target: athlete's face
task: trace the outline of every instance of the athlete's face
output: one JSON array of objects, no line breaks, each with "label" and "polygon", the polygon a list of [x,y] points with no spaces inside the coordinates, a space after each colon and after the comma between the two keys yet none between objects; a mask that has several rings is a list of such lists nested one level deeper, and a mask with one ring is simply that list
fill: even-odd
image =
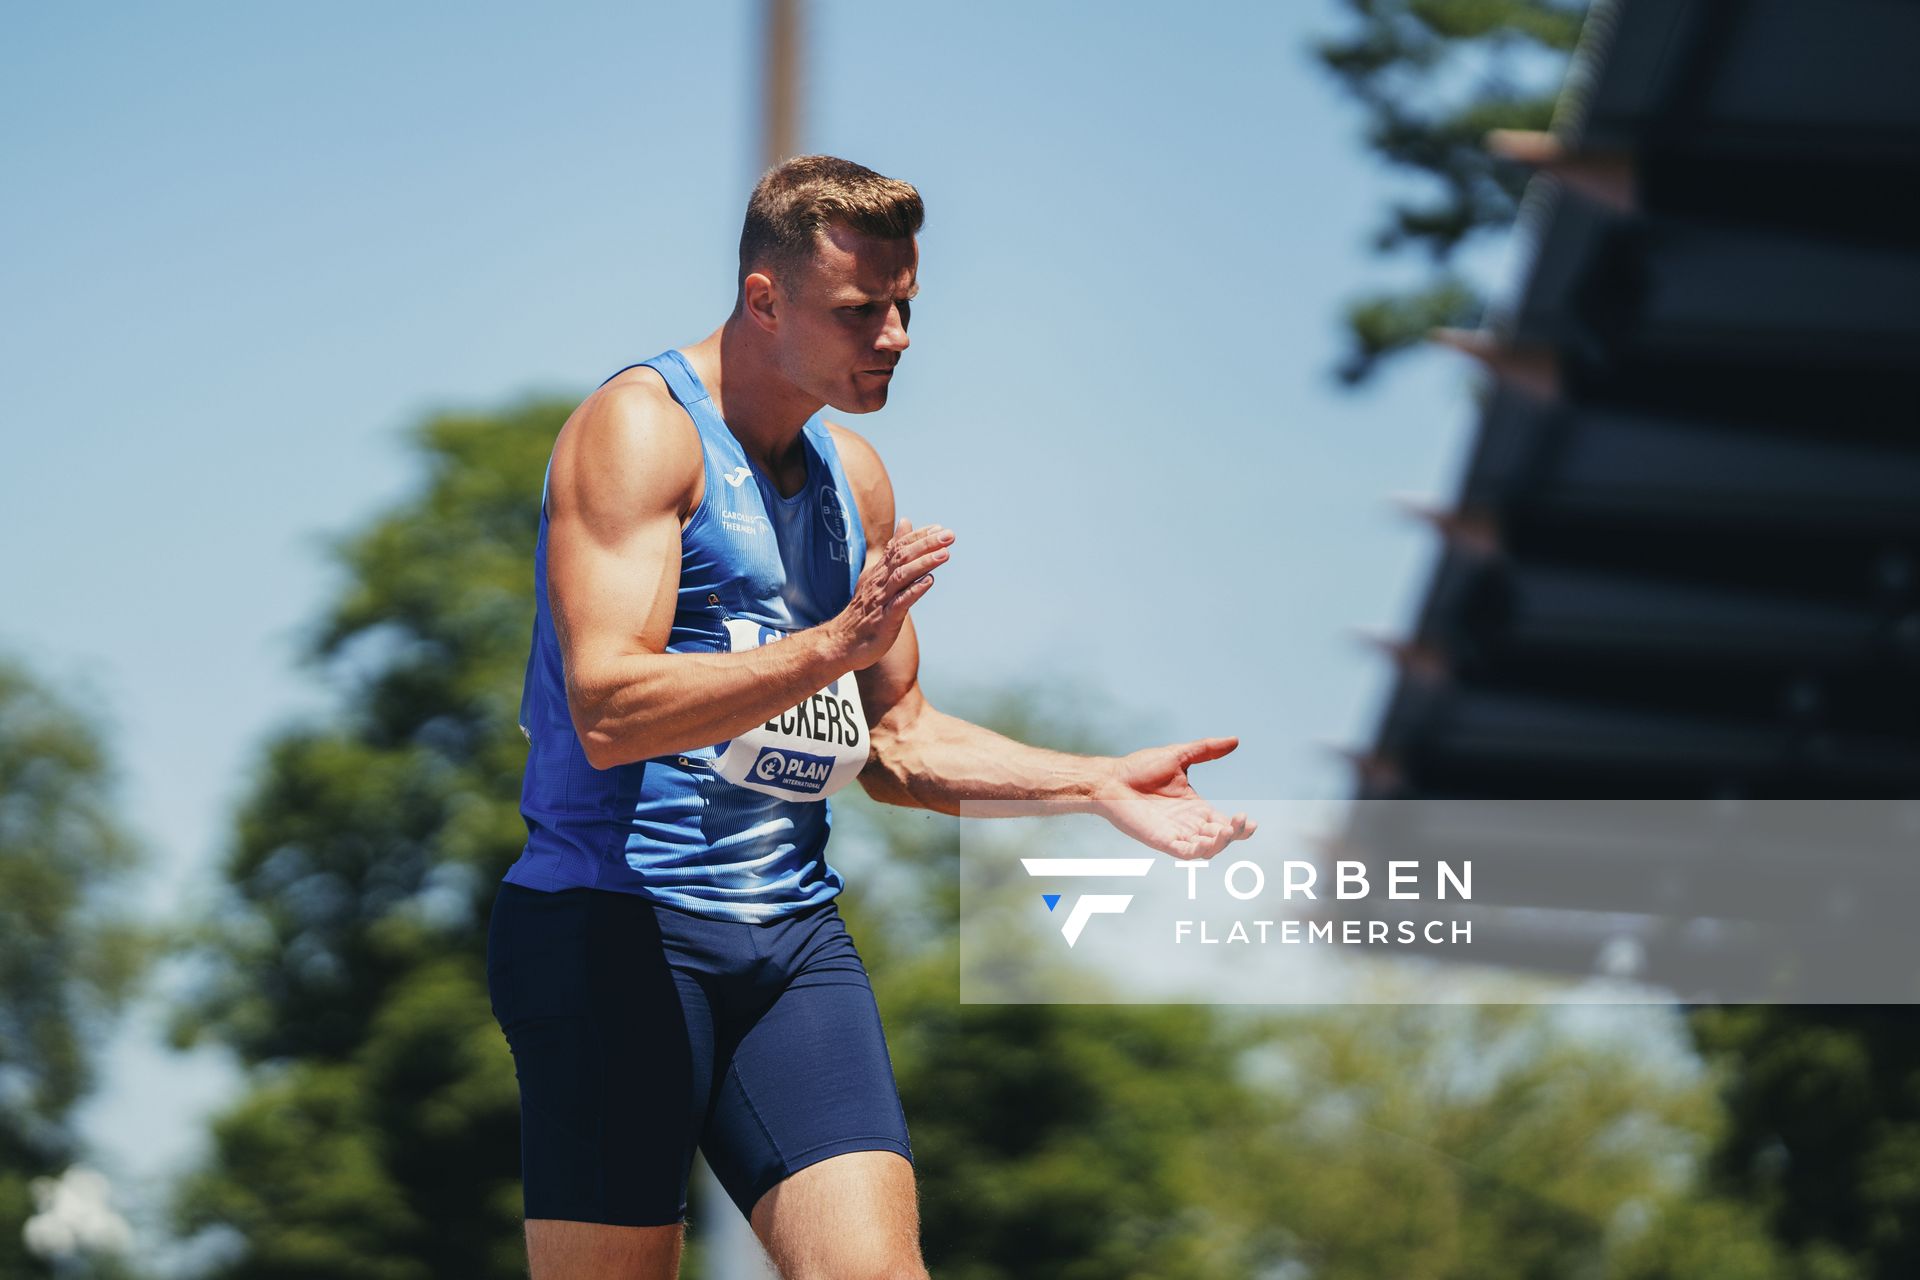
[{"label": "athlete's face", "polygon": [[868,237],[838,226],[821,232],[813,259],[788,274],[790,287],[778,289],[785,308],[777,329],[783,374],[796,386],[844,413],[867,413],[885,407],[892,373],[909,344],[907,333],[912,299],[917,292],[917,242]]}]

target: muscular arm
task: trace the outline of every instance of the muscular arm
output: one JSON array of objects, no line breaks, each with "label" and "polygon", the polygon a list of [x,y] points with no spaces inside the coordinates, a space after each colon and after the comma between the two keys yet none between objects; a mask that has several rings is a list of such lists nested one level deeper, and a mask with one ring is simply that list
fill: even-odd
[{"label": "muscular arm", "polygon": [[870,795],[883,802],[958,814],[963,801],[992,801],[997,815],[1093,812],[1098,791],[1111,776],[1115,760],[1073,755],[1031,746],[933,708],[917,685],[918,647],[910,619],[892,650],[874,666],[858,674],[862,699],[870,721],[870,759],[859,780]]},{"label": "muscular arm", "polygon": [[[929,557],[884,566],[899,573],[860,595],[840,617],[772,644],[727,654],[666,654],[677,594],[682,523],[700,499],[702,464],[697,432],[662,386],[637,377],[598,390],[574,413],[556,442],[548,491],[548,596],[563,660],[569,710],[589,763],[600,769],[735,738],[884,652],[918,592],[900,590],[899,575],[925,573]],[[923,544],[897,549],[897,558]]]},{"label": "muscular arm", "polygon": [[[1097,812],[1133,838],[1180,858],[1208,857],[1255,829],[1243,814],[1228,818],[1215,812],[1185,781],[1186,766],[1223,755],[1238,745],[1235,739],[1214,739],[1138,752],[1121,758],[1079,756],[1031,746],[932,708],[918,686],[919,653],[916,632],[909,617],[891,649],[857,676],[870,728],[870,758],[859,779],[870,796],[883,802],[958,815],[965,802],[990,802],[996,816]],[[885,532],[896,526],[892,487],[878,456],[862,438],[835,425],[834,433],[869,535],[869,557],[883,553]]]}]

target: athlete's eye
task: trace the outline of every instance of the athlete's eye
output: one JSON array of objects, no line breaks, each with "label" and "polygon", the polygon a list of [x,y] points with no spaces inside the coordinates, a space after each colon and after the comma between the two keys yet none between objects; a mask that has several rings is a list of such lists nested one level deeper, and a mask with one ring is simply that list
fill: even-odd
[{"label": "athlete's eye", "polygon": [[840,308],[844,313],[861,316],[871,315],[874,309],[874,303],[844,306]]},{"label": "athlete's eye", "polygon": [[903,299],[898,304],[901,326],[904,330],[910,324],[911,310],[911,300]]}]

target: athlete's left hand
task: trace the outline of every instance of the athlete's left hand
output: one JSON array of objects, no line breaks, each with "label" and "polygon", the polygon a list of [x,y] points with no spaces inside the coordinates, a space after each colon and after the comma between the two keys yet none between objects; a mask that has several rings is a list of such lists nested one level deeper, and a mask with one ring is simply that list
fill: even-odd
[{"label": "athlete's left hand", "polygon": [[1232,842],[1253,834],[1256,824],[1243,813],[1227,817],[1218,812],[1193,789],[1186,776],[1189,766],[1222,757],[1237,748],[1238,738],[1215,738],[1136,751],[1114,761],[1112,775],[1095,794],[1094,809],[1120,831],[1145,844],[1182,860],[1211,858]]}]

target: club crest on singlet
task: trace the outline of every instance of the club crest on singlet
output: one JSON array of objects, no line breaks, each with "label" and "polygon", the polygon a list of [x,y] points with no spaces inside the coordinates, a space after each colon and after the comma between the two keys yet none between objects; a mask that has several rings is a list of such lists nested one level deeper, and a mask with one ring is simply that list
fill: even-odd
[{"label": "club crest on singlet", "polygon": [[[796,802],[824,800],[856,777],[868,759],[867,727],[856,681],[850,673],[837,679],[802,702],[715,749],[714,771],[736,785]],[[785,633],[749,619],[728,619],[724,622],[730,652],[740,652],[785,638]]]},{"label": "club crest on singlet", "polygon": [[848,541],[849,533],[849,523],[835,488],[829,483],[819,489],[821,519],[831,539],[828,545],[829,554],[833,560],[844,563],[848,561],[849,555]]}]

